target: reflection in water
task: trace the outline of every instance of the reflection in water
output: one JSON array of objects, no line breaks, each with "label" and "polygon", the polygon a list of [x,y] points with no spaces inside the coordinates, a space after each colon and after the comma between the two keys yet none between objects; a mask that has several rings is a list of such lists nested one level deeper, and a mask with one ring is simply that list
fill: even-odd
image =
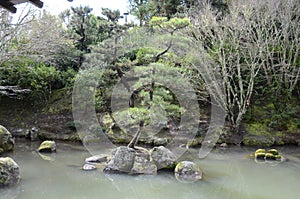
[{"label": "reflection in water", "polygon": [[114,199],[121,198],[136,199],[177,198],[182,199],[186,198],[233,199],[265,199],[298,198],[300,191],[299,186],[300,180],[300,149],[296,148],[283,148],[279,149],[290,161],[279,164],[275,166],[267,164],[257,164],[253,160],[245,158],[247,154],[252,152],[256,149],[242,148],[230,148],[227,150],[214,150],[207,158],[199,160],[198,155],[198,149],[191,149],[180,159],[193,160],[199,163],[204,172],[204,180],[194,183],[181,183],[177,181],[172,173],[160,172],[157,176],[143,175],[128,176],[126,175],[105,175],[100,170],[92,171],[82,171],[81,168],[84,162],[84,159],[90,156],[89,152],[82,146],[75,144],[57,143],[58,152],[53,156],[51,156],[51,161],[43,159],[35,150],[39,143],[17,143],[15,152],[6,155],[12,156],[20,166],[22,179],[21,184],[16,187],[0,189],[0,198],[7,199],[17,198],[18,199],[31,199],[76,198],[80,199],[87,198],[91,199],[96,198]]}]

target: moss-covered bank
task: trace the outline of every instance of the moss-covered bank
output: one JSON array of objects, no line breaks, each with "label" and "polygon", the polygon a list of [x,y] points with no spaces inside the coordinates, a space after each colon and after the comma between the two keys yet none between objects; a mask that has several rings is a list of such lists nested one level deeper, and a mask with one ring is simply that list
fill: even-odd
[{"label": "moss-covered bank", "polygon": [[[8,128],[13,135],[19,135],[20,131],[24,133],[34,127],[38,128],[38,138],[45,140],[81,141],[77,134],[72,115],[72,89],[60,89],[52,92],[51,96],[47,102],[38,102],[29,98],[25,100],[15,99],[5,97],[1,97],[0,110],[0,124]],[[280,123],[285,124],[283,128],[275,128],[272,124],[273,120],[270,115],[274,109],[273,105],[255,106],[251,107],[248,114],[246,116],[240,132],[237,134],[232,134],[224,131],[217,144],[225,143],[230,144],[239,144],[249,146],[264,146],[268,147],[278,145],[287,145],[289,144],[300,145],[300,105],[294,103],[294,115],[286,118]],[[104,123],[111,122],[108,124],[101,124],[102,128],[113,143],[120,144],[127,144],[133,136],[128,135],[120,130],[115,124],[112,125],[113,121],[109,119],[108,115],[98,114],[100,123]],[[176,137],[165,128],[164,130],[150,138],[141,138],[139,143],[147,145],[166,145]],[[196,147],[201,146],[209,121],[200,124],[199,131],[193,140],[186,140],[188,147]],[[201,113],[204,118],[209,118],[209,114]],[[177,139],[186,139],[183,137],[177,137]]]}]

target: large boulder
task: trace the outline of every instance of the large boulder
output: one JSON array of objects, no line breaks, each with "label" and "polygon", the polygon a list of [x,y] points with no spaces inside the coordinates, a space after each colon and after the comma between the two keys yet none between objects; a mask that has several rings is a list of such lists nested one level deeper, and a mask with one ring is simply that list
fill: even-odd
[{"label": "large boulder", "polygon": [[49,153],[56,152],[56,143],[53,141],[46,140],[48,141],[43,141],[40,145],[38,149],[39,152],[44,152]]},{"label": "large boulder", "polygon": [[14,149],[14,145],[15,143],[13,138],[11,134],[6,128],[1,125],[0,126],[0,153],[7,151],[10,151]]},{"label": "large boulder", "polygon": [[176,165],[177,156],[168,149],[163,146],[158,146],[160,147],[155,147],[150,151],[151,157],[156,165],[158,170],[161,169],[174,169]]},{"label": "large boulder", "polygon": [[139,174],[156,174],[157,172],[157,168],[152,159],[151,160],[150,152],[146,149],[140,147],[132,148],[127,147],[123,146],[119,146],[116,150],[113,151],[111,160],[109,161],[103,170],[106,173],[118,173]]},{"label": "large boulder", "polygon": [[103,171],[107,173],[123,172],[128,173],[130,172],[134,162],[135,157],[135,153],[134,149],[128,147],[122,146],[121,146],[117,148],[113,153],[112,159],[110,160],[106,166]]},{"label": "large boulder", "polygon": [[188,161],[182,161],[177,164],[175,168],[175,178],[181,182],[194,182],[202,179],[202,173],[203,173],[199,165],[195,164],[194,162]]},{"label": "large boulder", "polygon": [[20,180],[20,173],[18,164],[12,159],[9,157],[1,157],[0,160],[0,186],[9,186],[18,184]]}]

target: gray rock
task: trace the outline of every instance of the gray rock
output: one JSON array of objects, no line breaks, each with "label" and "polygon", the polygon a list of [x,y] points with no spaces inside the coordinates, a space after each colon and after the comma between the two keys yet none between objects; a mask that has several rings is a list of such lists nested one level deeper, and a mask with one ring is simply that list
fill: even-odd
[{"label": "gray rock", "polygon": [[1,172],[0,179],[0,186],[9,186],[18,184],[20,180],[20,173],[18,164],[11,158],[9,157],[1,157],[0,160],[0,174]]},{"label": "gray rock", "polygon": [[166,169],[174,169],[176,165],[177,156],[168,149],[162,146],[158,146],[160,147],[155,147],[152,149],[151,149],[150,153],[153,160],[156,165],[158,170],[161,169],[165,168]]},{"label": "gray rock", "polygon": [[40,152],[44,152],[49,153],[56,152],[56,143],[53,141],[46,140],[48,141],[43,141],[39,147],[38,150]]},{"label": "gray rock", "polygon": [[5,151],[10,151],[14,149],[14,145],[15,143],[14,139],[11,134],[6,128],[1,125],[0,126],[0,153],[4,152]]},{"label": "gray rock", "polygon": [[82,168],[84,171],[89,171],[98,169],[96,167],[96,166],[89,164],[84,164]]},{"label": "gray rock", "polygon": [[155,175],[157,172],[157,168],[155,164],[150,155],[150,153],[147,149],[139,147],[135,147],[134,149],[123,146],[121,146],[112,152],[112,158],[105,167],[103,171],[106,173],[119,173],[138,174],[142,174]]},{"label": "gray rock", "polygon": [[99,164],[107,161],[108,159],[108,155],[104,154],[98,154],[100,155],[95,155],[85,159],[85,163],[90,164]]},{"label": "gray rock", "polygon": [[130,173],[133,174],[141,174],[156,175],[157,173],[157,168],[154,162],[151,157],[150,153],[147,149],[140,147],[135,147],[135,158],[133,166]]},{"label": "gray rock", "polygon": [[150,160],[143,157],[136,156],[134,162],[133,166],[130,173],[133,174],[141,174],[156,175],[157,173],[157,168],[153,161]]},{"label": "gray rock", "polygon": [[135,157],[135,153],[134,149],[128,147],[122,146],[121,146],[117,148],[115,152],[113,152],[113,157],[105,167],[103,171],[106,173],[110,173],[121,172],[129,173],[131,170],[132,169]]},{"label": "gray rock", "polygon": [[39,129],[35,127],[32,127],[31,131],[30,129],[30,137],[29,137],[31,141],[39,140],[38,139],[38,137]]},{"label": "gray rock", "polygon": [[26,129],[19,128],[17,129],[13,129],[15,130],[11,131],[12,136],[16,138],[25,138],[26,137],[26,133],[27,133]]},{"label": "gray rock", "polygon": [[220,147],[226,149],[224,148],[228,148],[228,144],[226,143],[222,143],[221,142]]},{"label": "gray rock", "polygon": [[164,146],[168,144],[168,139],[166,138],[157,138],[153,139],[153,142],[154,146]]},{"label": "gray rock", "polygon": [[191,182],[195,182],[202,179],[202,175],[203,173],[201,169],[198,165],[193,162],[189,161],[183,161],[178,163],[175,169],[175,178],[181,182],[185,182],[187,183]]}]

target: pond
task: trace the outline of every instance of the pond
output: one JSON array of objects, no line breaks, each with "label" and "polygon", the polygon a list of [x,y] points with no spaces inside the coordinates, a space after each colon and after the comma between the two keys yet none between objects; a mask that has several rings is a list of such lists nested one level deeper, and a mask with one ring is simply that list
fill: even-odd
[{"label": "pond", "polygon": [[194,183],[181,183],[177,181],[172,173],[165,172],[161,172],[156,176],[139,175],[135,176],[119,175],[114,174],[104,175],[100,170],[88,171],[81,170],[85,158],[92,156],[84,147],[79,144],[69,143],[57,143],[57,153],[50,156],[51,160],[44,160],[35,150],[38,146],[39,142],[26,142],[18,140],[16,144],[16,148],[14,152],[7,155],[12,157],[20,166],[22,179],[19,186],[0,189],[0,199],[7,199],[52,199],[56,198],[81,199],[92,199],[96,198],[115,199],[119,198],[126,199],[162,199],[176,198],[181,199],[199,198],[207,199],[246,199],[250,198],[261,199],[280,199],[285,198],[290,199],[299,198],[300,194],[300,151],[299,147],[277,148],[289,161],[278,164],[255,163],[253,160],[246,158],[246,155],[254,151],[254,148],[232,147],[226,150],[218,149],[213,150],[207,158],[201,160],[198,158],[198,149],[189,149],[182,159],[193,160],[200,164],[204,172],[204,180]]}]

